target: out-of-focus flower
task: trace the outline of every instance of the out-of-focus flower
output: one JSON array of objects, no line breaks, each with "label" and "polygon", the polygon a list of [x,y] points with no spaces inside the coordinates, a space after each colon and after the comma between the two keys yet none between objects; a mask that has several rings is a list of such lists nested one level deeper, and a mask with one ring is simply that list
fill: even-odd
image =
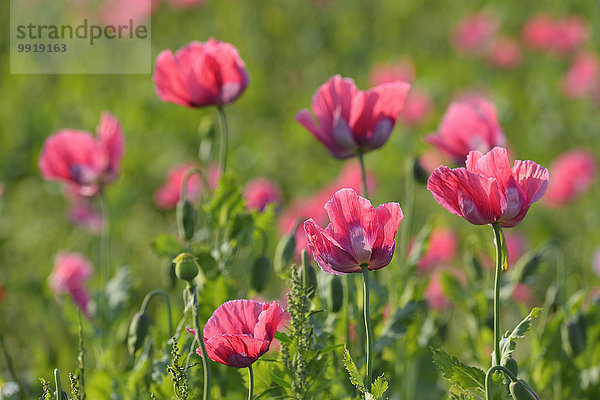
[{"label": "out-of-focus flower", "polygon": [[505,234],[506,242],[508,250],[508,265],[510,266],[514,265],[525,252],[527,248],[527,238],[521,233],[516,231],[512,231]]},{"label": "out-of-focus flower", "polygon": [[546,14],[538,14],[529,19],[522,31],[522,38],[525,45],[532,49],[546,51],[561,55],[570,53],[581,47],[588,37],[588,29],[584,21],[579,16],[568,16],[555,19]]},{"label": "out-of-focus flower", "polygon": [[167,0],[169,4],[179,8],[187,8],[195,6],[201,4],[205,3],[207,0]]},{"label": "out-of-focus flower", "polygon": [[412,83],[415,77],[415,65],[410,61],[401,61],[395,63],[379,64],[372,69],[369,75],[369,81],[371,86],[375,87],[383,84],[396,82],[397,81],[402,81]]},{"label": "out-of-focus flower", "polygon": [[243,192],[243,197],[246,199],[246,208],[253,210],[263,211],[266,206],[271,203],[280,203],[282,199],[282,194],[278,185],[274,182],[265,178],[257,178],[247,183]]},{"label": "out-of-focus flower", "polygon": [[498,26],[496,18],[489,14],[480,12],[475,14],[467,15],[461,19],[455,28],[452,37],[454,46],[460,51],[467,53],[480,53],[484,51],[489,43],[496,33]]},{"label": "out-of-focus flower", "polygon": [[121,128],[117,119],[106,111],[101,117],[100,124],[97,130],[98,137],[94,138],[90,132],[71,130],[62,130],[47,138],[42,149],[38,163],[39,168],[45,179],[61,181],[69,185],[82,196],[94,196],[104,185],[113,181],[119,173],[124,144]]},{"label": "out-of-focus flower", "polygon": [[437,202],[450,212],[464,218],[472,224],[479,225],[498,223],[502,227],[509,228],[518,225],[524,218],[531,205],[542,197],[548,185],[549,175],[547,170],[534,162],[517,160],[511,169],[506,149],[497,147],[484,155],[478,151],[471,151],[467,157],[466,168],[451,169],[445,166],[438,167],[429,178],[427,187]]},{"label": "out-of-focus flower", "polygon": [[456,257],[458,245],[458,240],[456,234],[450,230],[446,229],[437,228],[432,231],[426,251],[418,264],[419,271],[424,272],[428,271],[437,266],[450,262]]},{"label": "out-of-focus flower", "polygon": [[1,198],[4,194],[4,186],[1,182],[0,184],[0,196]]},{"label": "out-of-focus flower", "polygon": [[0,284],[0,304],[3,301],[4,297],[4,286],[1,282]]},{"label": "out-of-focus flower", "polygon": [[221,106],[231,103],[238,99],[249,84],[249,77],[244,63],[233,45],[210,38],[207,42],[193,41],[173,54],[171,50],[164,50],[157,57],[153,80],[159,98],[164,101],[188,107]]},{"label": "out-of-focus flower", "polygon": [[[180,199],[183,180],[187,171],[193,168],[199,168],[195,163],[192,162],[172,167],[167,174],[166,182],[157,189],[154,195],[154,199],[157,206],[163,209],[171,209],[175,207]],[[202,193],[203,188],[203,184],[202,180],[198,174],[194,173],[189,177],[187,185],[187,200],[193,203],[197,201]],[[211,166],[208,170],[208,174],[207,178],[211,189],[215,188],[220,177],[219,169],[215,166]]]},{"label": "out-of-focus flower", "polygon": [[398,203],[386,203],[379,206],[375,209],[368,200],[357,195],[353,189],[342,189],[335,193],[333,198],[324,206],[331,222],[324,230],[311,219],[307,220],[304,225],[308,240],[308,246],[315,259],[323,271],[336,274],[358,273],[362,272],[362,265],[366,265],[369,270],[373,271],[387,266],[391,261],[395,246],[395,236],[400,223],[403,218],[402,211]]},{"label": "out-of-focus flower", "polygon": [[467,156],[472,149],[484,153],[489,151],[496,146],[505,146],[506,140],[504,133],[498,121],[496,110],[493,104],[479,96],[471,95],[461,100],[453,101],[449,106],[441,121],[437,133],[426,136],[426,141],[434,145],[453,159],[459,165],[464,165]]},{"label": "out-of-focus flower", "polygon": [[412,88],[412,90],[408,93],[402,113],[400,115],[401,122],[409,126],[415,126],[419,125],[429,117],[433,108],[433,103],[428,94],[416,88]]},{"label": "out-of-focus flower", "polygon": [[517,283],[514,288],[512,294],[512,298],[517,302],[527,305],[531,303],[532,294],[531,289],[527,284],[523,283]]},{"label": "out-of-focus flower", "polygon": [[545,204],[551,207],[559,207],[573,201],[589,190],[596,178],[597,168],[597,164],[593,155],[586,150],[580,149],[566,152],[559,157],[551,164],[550,169],[552,176],[552,180],[549,186],[544,200]]},{"label": "out-of-focus flower", "polygon": [[598,247],[595,252],[593,262],[593,267],[595,272],[599,277],[600,275],[600,247]]},{"label": "out-of-focus flower", "polygon": [[570,98],[580,98],[594,94],[598,90],[600,74],[600,63],[595,53],[587,52],[576,56],[572,64],[562,82],[562,88],[565,95]]},{"label": "out-of-focus flower", "polygon": [[512,69],[517,67],[521,64],[522,58],[522,51],[520,45],[515,39],[508,37],[500,37],[492,41],[488,53],[488,57],[491,64],[496,67],[504,69]]},{"label": "out-of-focus flower", "polygon": [[338,159],[344,159],[379,148],[385,144],[391,133],[398,117],[403,108],[405,99],[410,87],[408,83],[401,81],[380,85],[366,91],[358,90],[353,80],[335,75],[319,88],[313,98],[312,107],[316,122],[307,109],[302,110],[296,115],[296,119],[324,145],[332,156]]},{"label": "out-of-focus flower", "polygon": [[49,284],[54,291],[58,294],[63,294],[68,293],[86,316],[89,316],[87,307],[89,299],[88,295],[84,287],[85,283],[91,275],[93,270],[92,264],[80,253],[75,253],[59,252],[56,256],[53,271],[49,278]]},{"label": "out-of-focus flower", "polygon": [[[204,327],[203,336],[207,354],[211,360],[236,368],[248,367],[268,351],[277,329],[284,316],[284,311],[277,302],[265,303],[249,300],[232,300],[221,305],[213,314]],[[197,348],[197,353],[201,355],[201,351]]]},{"label": "out-of-focus flower", "polygon": [[426,288],[424,296],[426,301],[428,305],[431,309],[441,309],[446,308],[449,304],[448,297],[444,294],[439,271],[432,275],[428,284]]},{"label": "out-of-focus flower", "polygon": [[64,193],[70,204],[68,213],[70,221],[74,224],[80,226],[94,234],[101,234],[106,225],[105,220],[101,212],[95,207],[91,198],[82,196],[70,187],[66,187]]},{"label": "out-of-focus flower", "polygon": [[108,0],[103,2],[99,9],[100,18],[105,25],[119,26],[120,25],[128,25],[131,20],[135,26],[141,25],[150,19],[151,14],[157,9],[160,4],[161,0]]}]

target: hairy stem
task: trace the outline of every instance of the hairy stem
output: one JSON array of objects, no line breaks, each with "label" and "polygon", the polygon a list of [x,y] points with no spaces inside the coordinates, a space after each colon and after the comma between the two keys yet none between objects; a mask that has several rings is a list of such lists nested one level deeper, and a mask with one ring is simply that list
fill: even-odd
[{"label": "hairy stem", "polygon": [[361,265],[363,274],[363,304],[364,318],[366,337],[366,342],[367,378],[366,387],[370,392],[372,381],[372,369],[373,337],[370,320],[369,309],[369,279],[368,275],[369,271],[366,264]]}]

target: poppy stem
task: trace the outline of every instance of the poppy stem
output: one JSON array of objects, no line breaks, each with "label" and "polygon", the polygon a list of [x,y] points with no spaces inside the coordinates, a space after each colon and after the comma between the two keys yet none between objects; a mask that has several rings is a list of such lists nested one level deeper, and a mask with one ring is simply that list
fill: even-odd
[{"label": "poppy stem", "polygon": [[359,149],[358,152],[358,156],[361,168],[362,180],[362,184],[363,196],[368,199],[368,195],[367,180],[366,170],[364,160],[364,155],[363,151]]},{"label": "poppy stem", "polygon": [[363,276],[363,305],[366,340],[367,379],[366,386],[367,390],[371,391],[372,375],[373,337],[370,320],[369,309],[369,280],[368,275],[369,271],[367,265],[361,265]]},{"label": "poppy stem", "polygon": [[502,266],[502,241],[500,228],[499,224],[496,222],[492,224],[495,236],[496,252],[496,268],[495,275],[494,298],[494,358],[492,366],[500,366],[500,286]]},{"label": "poppy stem", "polygon": [[188,283],[187,289],[192,298],[192,302],[193,324],[196,331],[196,338],[198,341],[201,349],[202,355],[203,371],[204,377],[203,400],[210,400],[210,365],[203,338],[203,330],[200,325],[199,320],[198,291],[196,286]]},{"label": "poppy stem", "polygon": [[219,164],[221,175],[224,175],[226,170],[227,155],[228,143],[228,127],[226,115],[224,110],[222,106],[219,106],[218,108],[221,124],[220,152]]},{"label": "poppy stem", "polygon": [[493,374],[497,371],[501,371],[508,376],[512,383],[518,381],[518,379],[511,371],[504,367],[499,365],[497,365],[492,367],[487,371],[485,381],[486,400],[492,400],[490,396],[491,388],[491,381]]},{"label": "poppy stem", "polygon": [[156,295],[160,295],[164,298],[167,308],[168,313],[168,317],[169,337],[173,338],[172,319],[170,301],[168,295],[162,290],[158,289],[154,289],[148,293],[143,300],[143,302],[140,311],[142,314],[146,314],[146,309],[150,300]]},{"label": "poppy stem", "polygon": [[249,387],[248,400],[253,400],[253,393],[254,381],[254,377],[253,372],[252,365],[249,365],[248,367],[249,379]]}]

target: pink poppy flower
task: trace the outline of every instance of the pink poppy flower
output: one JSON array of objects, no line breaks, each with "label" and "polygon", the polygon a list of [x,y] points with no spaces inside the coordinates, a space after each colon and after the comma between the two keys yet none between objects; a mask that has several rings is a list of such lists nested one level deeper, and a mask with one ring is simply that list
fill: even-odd
[{"label": "pink poppy flower", "polygon": [[[212,360],[232,367],[239,368],[248,367],[269,350],[276,331],[284,316],[284,311],[277,302],[265,303],[249,300],[232,300],[221,305],[208,320],[204,328],[203,337],[208,357]],[[197,348],[197,353],[201,355],[201,351]]]},{"label": "pink poppy flower", "polygon": [[549,178],[548,171],[534,162],[517,160],[511,169],[506,149],[497,147],[484,155],[478,151],[471,151],[467,157],[466,168],[451,169],[445,166],[438,167],[429,178],[427,186],[437,202],[450,212],[464,218],[469,222],[476,225],[498,223],[502,227],[510,228],[519,224],[525,216],[531,205],[542,197],[546,190]]},{"label": "pink poppy flower", "polygon": [[280,203],[282,198],[282,194],[278,185],[269,179],[263,178],[256,178],[246,184],[243,193],[243,197],[246,199],[246,208],[253,210],[263,211],[268,204],[273,203]]},{"label": "pink poppy flower", "polygon": [[401,61],[395,63],[379,64],[372,69],[369,75],[369,81],[371,86],[376,86],[388,83],[392,83],[398,81],[402,81],[410,83],[415,79],[415,65],[410,61]]},{"label": "pink poppy flower", "polygon": [[353,80],[335,75],[319,88],[312,101],[312,110],[316,118],[316,122],[307,109],[301,110],[296,116],[296,120],[314,135],[327,149],[332,156],[338,159],[344,159],[357,155],[360,151],[367,152],[383,146],[389,138],[398,116],[402,110],[410,85],[405,82],[397,82],[380,85],[366,91],[358,90]]},{"label": "pink poppy flower", "polygon": [[498,121],[496,110],[493,104],[479,96],[471,95],[463,100],[453,101],[449,106],[441,121],[437,134],[429,134],[425,139],[452,158],[459,165],[464,165],[467,156],[472,149],[484,153],[489,151],[496,146],[503,146],[507,143],[504,133]]},{"label": "pink poppy flower", "polygon": [[108,112],[104,112],[101,117],[100,123],[97,130],[98,137],[94,138],[90,132],[71,130],[62,130],[47,138],[42,149],[38,163],[39,168],[45,179],[61,181],[69,185],[81,195],[86,196],[93,196],[105,185],[113,181],[119,173],[124,144],[122,131],[117,119]]},{"label": "pink poppy flower", "polygon": [[430,308],[438,310],[445,308],[449,306],[449,301],[446,295],[444,294],[439,272],[437,272],[432,275],[430,280],[425,290],[424,296],[427,303]]},{"label": "pink poppy flower", "polygon": [[523,41],[527,47],[537,50],[546,50],[552,47],[555,33],[554,21],[548,14],[538,14],[529,19],[524,26],[521,35]]},{"label": "pink poppy flower", "polygon": [[[164,184],[155,191],[154,198],[155,204],[162,209],[174,209],[180,199],[183,180],[187,171],[193,168],[199,168],[196,164],[192,162],[191,163],[183,164],[172,167],[168,172],[166,180]],[[202,193],[203,188],[203,184],[202,180],[198,174],[194,173],[189,177],[187,185],[187,200],[193,203],[199,199]],[[215,188],[220,178],[220,170],[215,166],[211,166],[208,171],[208,179],[211,190]]]},{"label": "pink poppy flower", "polygon": [[510,266],[514,265],[525,252],[528,246],[527,239],[522,233],[513,231],[505,233],[506,242],[508,250],[508,265]]},{"label": "pink poppy flower", "polygon": [[522,52],[521,47],[517,41],[509,37],[501,37],[492,41],[488,54],[489,62],[495,67],[503,69],[512,69],[517,67],[521,64],[522,58]]},{"label": "pink poppy flower", "polygon": [[94,234],[101,234],[105,228],[106,224],[101,212],[95,207],[91,198],[82,196],[71,188],[66,186],[64,193],[70,204],[68,212],[69,218],[72,223],[81,227]]},{"label": "pink poppy flower", "polygon": [[418,89],[413,87],[411,91],[408,93],[402,113],[400,115],[401,122],[409,126],[417,126],[424,122],[430,115],[433,108],[433,103],[428,94]]},{"label": "pink poppy flower", "polygon": [[550,167],[553,177],[552,182],[549,186],[545,199],[545,204],[550,207],[559,207],[571,202],[589,190],[596,178],[597,170],[597,164],[593,155],[586,150],[581,149],[569,151],[563,154],[554,161]]},{"label": "pink poppy flower", "polygon": [[585,22],[579,16],[569,16],[558,19],[555,23],[555,28],[553,44],[554,50],[559,54],[569,54],[581,47],[588,38],[588,28]]},{"label": "pink poppy flower", "polygon": [[516,302],[521,303],[527,305],[531,303],[532,292],[530,287],[524,283],[517,283],[514,288],[512,293],[512,297]]},{"label": "pink poppy flower", "polygon": [[173,54],[171,50],[163,50],[156,59],[156,68],[153,75],[153,80],[159,98],[163,101],[177,104],[188,107],[221,106],[231,103],[238,99],[249,84],[249,77],[243,61],[240,57],[237,50],[233,45],[210,38],[207,42],[193,41]]},{"label": "pink poppy flower", "polygon": [[600,63],[596,54],[589,52],[577,55],[562,82],[562,88],[565,95],[570,98],[581,98],[592,94],[598,90],[600,74]]},{"label": "pink poppy flower", "polygon": [[58,294],[68,293],[86,316],[89,316],[87,307],[89,299],[88,295],[84,287],[85,283],[91,275],[93,270],[92,264],[80,253],[75,253],[59,252],[56,256],[53,271],[49,278],[49,283],[52,289]]},{"label": "pink poppy flower", "polygon": [[456,235],[453,231],[446,229],[436,228],[431,233],[427,247],[427,250],[421,259],[418,264],[419,271],[422,272],[430,271],[435,267],[450,262],[456,257],[458,246],[458,240]]},{"label": "pink poppy flower", "polygon": [[593,263],[594,272],[599,276],[600,276],[600,247],[598,247],[595,252],[594,256]]},{"label": "pink poppy flower", "polygon": [[161,0],[105,0],[99,8],[100,17],[104,24],[116,26],[121,25],[128,25],[130,20],[132,20],[135,26],[143,24],[150,19],[151,14],[158,8]]},{"label": "pink poppy flower", "polygon": [[386,267],[391,261],[395,246],[395,236],[403,216],[402,211],[398,203],[388,203],[380,205],[375,209],[368,200],[357,195],[354,190],[345,188],[336,192],[333,197],[325,206],[331,223],[324,230],[311,219],[304,222],[304,227],[308,241],[308,246],[315,259],[323,271],[335,274],[362,273],[362,265],[366,265],[371,271]]},{"label": "pink poppy flower", "polygon": [[497,31],[498,24],[494,16],[481,12],[463,17],[455,28],[452,37],[454,46],[460,51],[467,53],[478,53],[484,50]]},{"label": "pink poppy flower", "polygon": [[1,304],[4,298],[4,286],[1,282],[0,285],[0,302]]}]

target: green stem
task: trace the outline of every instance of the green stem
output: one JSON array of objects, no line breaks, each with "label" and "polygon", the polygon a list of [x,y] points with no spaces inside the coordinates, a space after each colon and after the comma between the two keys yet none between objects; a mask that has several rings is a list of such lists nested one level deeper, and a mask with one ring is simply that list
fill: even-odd
[{"label": "green stem", "polygon": [[78,375],[80,387],[80,396],[79,400],[85,400],[86,396],[85,391],[85,365],[84,361],[85,351],[83,337],[83,329],[80,310],[78,308],[78,325],[79,331],[78,329],[79,343],[78,364]]},{"label": "green stem", "polygon": [[252,367],[252,365],[249,365],[248,367],[249,379],[249,387],[248,400],[253,400],[253,395],[254,379]]},{"label": "green stem", "polygon": [[496,254],[497,259],[496,262],[495,281],[494,290],[494,358],[492,366],[500,366],[500,286],[502,266],[502,248],[501,233],[499,224],[497,222],[492,224],[495,236]]},{"label": "green stem", "polygon": [[512,382],[518,381],[518,379],[511,371],[501,365],[497,365],[492,367],[487,371],[486,376],[485,384],[486,400],[494,400],[490,398],[491,384],[491,380],[493,373],[499,370],[505,373],[509,377]]},{"label": "green stem", "polygon": [[358,152],[358,157],[360,162],[362,178],[362,182],[363,196],[368,199],[367,177],[365,165],[364,160],[364,155],[363,151],[359,149]]},{"label": "green stem", "polygon": [[221,128],[222,134],[220,140],[220,153],[219,164],[220,170],[222,175],[224,175],[226,171],[227,154],[228,144],[228,127],[226,115],[224,110],[221,106],[217,108],[219,113],[221,124]]},{"label": "green stem", "polygon": [[54,374],[56,391],[56,400],[62,400],[62,395],[61,397],[62,392],[62,388],[60,378],[59,371],[56,367],[54,370]]},{"label": "green stem", "polygon": [[192,307],[193,319],[193,324],[197,335],[196,338],[200,345],[202,356],[204,378],[203,399],[208,400],[210,399],[210,366],[203,338],[203,331],[199,322],[199,315],[198,294],[197,287],[189,283],[188,284],[187,289],[193,301]]},{"label": "green stem", "polygon": [[367,376],[366,388],[370,391],[372,382],[372,369],[373,337],[370,320],[369,309],[369,280],[368,275],[369,271],[366,264],[361,265],[363,276],[363,304],[364,318],[366,337],[366,344]]},{"label": "green stem", "polygon": [[168,316],[169,338],[173,337],[172,320],[170,301],[168,295],[162,290],[158,289],[154,289],[147,294],[144,299],[140,311],[142,314],[146,314],[146,309],[150,300],[157,295],[161,295],[164,299],[167,306]]}]

